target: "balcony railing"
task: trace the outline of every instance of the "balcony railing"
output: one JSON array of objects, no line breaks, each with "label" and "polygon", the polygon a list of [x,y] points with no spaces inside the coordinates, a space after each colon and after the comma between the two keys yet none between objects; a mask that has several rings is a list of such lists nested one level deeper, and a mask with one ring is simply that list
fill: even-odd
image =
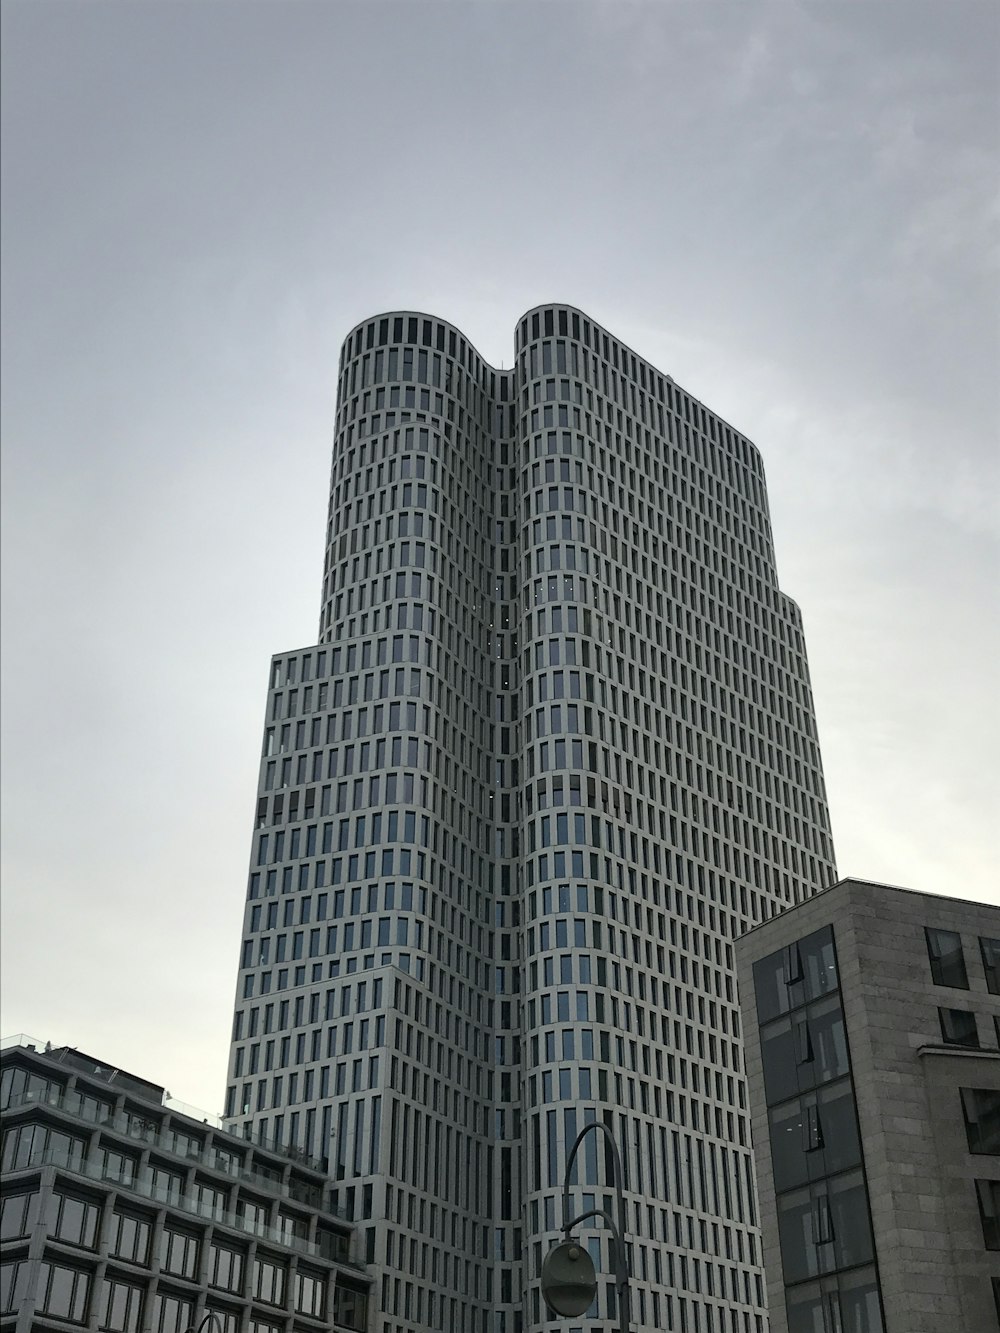
[{"label": "balcony railing", "polygon": [[151,1168],[141,1168],[138,1172],[116,1171],[107,1164],[87,1159],[79,1153],[47,1148],[42,1150],[32,1149],[21,1158],[8,1165],[8,1172],[33,1169],[46,1165],[53,1165],[74,1175],[103,1182],[166,1207],[187,1213],[207,1222],[217,1223],[277,1246],[363,1272],[363,1267],[338,1255],[328,1253],[317,1243],[290,1234],[287,1230],[247,1218],[241,1214],[228,1211],[211,1202],[205,1201],[181,1189],[155,1183]]},{"label": "balcony railing", "polygon": [[[242,1129],[230,1128],[222,1116],[207,1113],[167,1095],[161,1104],[162,1108],[175,1114],[181,1114],[192,1120],[227,1134],[234,1139],[259,1147],[313,1171],[327,1175],[327,1166],[323,1161],[309,1155],[302,1149],[273,1139],[253,1131],[245,1134]],[[24,1033],[18,1033],[0,1039],[0,1051],[18,1048],[36,1052],[43,1055],[54,1055],[50,1044]]]}]

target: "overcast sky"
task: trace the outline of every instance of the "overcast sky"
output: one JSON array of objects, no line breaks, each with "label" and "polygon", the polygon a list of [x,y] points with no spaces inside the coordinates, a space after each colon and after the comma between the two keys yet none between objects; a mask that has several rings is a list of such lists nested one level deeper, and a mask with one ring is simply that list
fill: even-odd
[{"label": "overcast sky", "polygon": [[803,608],[840,872],[933,892],[1000,901],[998,778],[998,217],[1000,9],[995,3],[635,3],[142,2],[5,0],[3,11],[3,1032],[25,1031],[114,1060],[212,1112],[222,1105],[269,655],[316,641],[336,366],[341,339],[357,320],[390,307],[424,309],[459,325],[489,361],[510,366],[515,320],[535,303],[577,304],[756,441],[767,469],[781,585]]}]

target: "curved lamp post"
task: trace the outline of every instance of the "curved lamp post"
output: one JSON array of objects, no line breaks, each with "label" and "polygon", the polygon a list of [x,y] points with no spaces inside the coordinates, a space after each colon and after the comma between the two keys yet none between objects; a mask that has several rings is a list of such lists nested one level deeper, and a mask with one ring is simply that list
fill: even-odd
[{"label": "curved lamp post", "polygon": [[203,1317],[201,1321],[196,1325],[189,1326],[184,1333],[204,1333],[210,1322],[213,1327],[213,1333],[223,1333],[223,1327],[222,1322],[219,1316],[213,1312],[208,1312]]},{"label": "curved lamp post", "polygon": [[[563,1186],[563,1228],[565,1239],[551,1250],[543,1261],[541,1272],[541,1290],[546,1303],[554,1313],[572,1317],[582,1314],[592,1304],[597,1288],[596,1274],[589,1252],[570,1235],[574,1227],[593,1217],[602,1217],[614,1235],[614,1271],[620,1320],[620,1333],[630,1333],[629,1276],[625,1239],[625,1210],[622,1163],[617,1143],[606,1123],[595,1121],[586,1125],[579,1133],[568,1155]],[[581,1142],[588,1133],[595,1130],[603,1133],[611,1150],[617,1198],[617,1220],[603,1209],[592,1209],[574,1218],[570,1216],[570,1175]]]}]

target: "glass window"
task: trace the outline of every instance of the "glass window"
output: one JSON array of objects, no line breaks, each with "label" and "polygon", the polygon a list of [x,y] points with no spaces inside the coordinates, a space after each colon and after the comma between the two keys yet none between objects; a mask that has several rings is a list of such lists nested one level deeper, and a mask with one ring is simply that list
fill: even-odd
[{"label": "glass window", "polygon": [[368,1304],[367,1293],[348,1284],[338,1281],[334,1293],[333,1323],[355,1330],[364,1330],[367,1324]]},{"label": "glass window", "polygon": [[188,1233],[165,1228],[162,1234],[160,1243],[161,1265],[164,1271],[174,1275],[192,1279],[196,1278],[198,1263],[198,1237]]},{"label": "glass window", "polygon": [[782,1261],[786,1283],[795,1283],[838,1269],[851,1267],[871,1261],[873,1256],[866,1190],[860,1171],[852,1171],[822,1184],[788,1193],[777,1200]]},{"label": "glass window", "polygon": [[969,988],[964,955],[960,935],[956,932],[924,927],[929,960],[933,982],[938,985],[967,989]]},{"label": "glass window", "polygon": [[839,1000],[833,997],[812,1005],[805,1012],[771,1023],[760,1031],[766,1102],[772,1105],[822,1083],[833,1081],[848,1074],[847,1042]]},{"label": "glass window", "polygon": [[970,1047],[978,1047],[979,1043],[976,1016],[972,1011],[939,1007],[938,1011],[943,1042],[948,1044]]},{"label": "glass window", "polygon": [[172,1134],[172,1148],[177,1155],[194,1158],[199,1158],[203,1155],[204,1142],[200,1137],[180,1130],[175,1129]]},{"label": "glass window", "polygon": [[875,1269],[870,1267],[794,1287],[786,1291],[786,1307],[789,1333],[884,1333]]},{"label": "glass window", "polygon": [[244,1254],[226,1246],[212,1244],[210,1248],[209,1267],[209,1284],[227,1291],[239,1293],[243,1290],[244,1267]]},{"label": "glass window", "polygon": [[192,1301],[182,1296],[167,1292],[158,1292],[154,1300],[154,1315],[153,1328],[156,1333],[183,1333],[193,1322],[194,1306]]},{"label": "glass window", "polygon": [[40,1266],[36,1302],[36,1309],[40,1312],[80,1324],[86,1320],[90,1278],[86,1272],[56,1264],[42,1262]]},{"label": "glass window", "polygon": [[0,1263],[0,1313],[4,1314],[15,1313],[25,1296],[30,1264],[26,1261]]},{"label": "glass window", "polygon": [[129,1262],[144,1265],[148,1262],[151,1227],[149,1221],[141,1217],[116,1211],[112,1218],[110,1241],[111,1251],[114,1256]]},{"label": "glass window", "polygon": [[138,1163],[138,1159],[129,1153],[125,1153],[109,1147],[102,1147],[98,1158],[103,1178],[119,1182],[128,1185],[134,1181]]},{"label": "glass window", "polygon": [[753,968],[759,1022],[766,1022],[808,1001],[820,998],[837,989],[839,985],[832,927],[824,928],[758,961]]},{"label": "glass window", "polygon": [[13,1240],[28,1236],[33,1228],[37,1218],[39,1197],[38,1191],[9,1195],[0,1200],[0,1240]]},{"label": "glass window", "polygon": [[282,1306],[285,1302],[286,1277],[287,1273],[285,1265],[273,1260],[258,1257],[254,1262],[254,1297],[268,1304]]},{"label": "glass window", "polygon": [[215,1333],[240,1333],[240,1323],[238,1315],[235,1311],[223,1309],[217,1306],[206,1307],[206,1314],[214,1315],[214,1322],[210,1320],[207,1325]]},{"label": "glass window", "polygon": [[1000,1091],[962,1088],[960,1090],[969,1148],[971,1153],[995,1155],[1000,1154]]},{"label": "glass window", "polygon": [[992,1180],[978,1180],[975,1182],[983,1230],[985,1248],[989,1250],[1000,1250],[1000,1181]]},{"label": "glass window", "polygon": [[853,1092],[850,1082],[845,1080],[775,1108],[769,1114],[774,1184],[777,1193],[797,1187],[860,1164],[861,1156]]},{"label": "glass window", "polygon": [[62,1194],[57,1191],[52,1196],[49,1202],[48,1220],[48,1234],[68,1243],[94,1249],[96,1244],[96,1238],[100,1217],[100,1207],[92,1201]]},{"label": "glass window", "polygon": [[247,1199],[241,1199],[237,1206],[238,1214],[242,1219],[244,1229],[259,1235],[265,1234],[267,1225],[268,1209],[266,1205]]},{"label": "glass window", "polygon": [[9,1130],[4,1134],[2,1160],[0,1168],[4,1173],[50,1161],[77,1171],[82,1164],[85,1147],[85,1141],[39,1124],[18,1126]]},{"label": "glass window", "polygon": [[1000,994],[1000,940],[981,936],[979,941],[988,990],[993,994]]},{"label": "glass window", "polygon": [[320,1276],[300,1271],[295,1274],[295,1299],[294,1303],[296,1312],[318,1318],[323,1318],[325,1306],[326,1281]]},{"label": "glass window", "polygon": [[119,1333],[139,1333],[141,1326],[143,1295],[143,1287],[115,1278],[106,1278],[103,1285],[101,1309],[101,1328]]},{"label": "glass window", "polygon": [[194,1192],[198,1210],[201,1216],[220,1220],[224,1218],[225,1212],[226,1195],[223,1190],[196,1180]]}]

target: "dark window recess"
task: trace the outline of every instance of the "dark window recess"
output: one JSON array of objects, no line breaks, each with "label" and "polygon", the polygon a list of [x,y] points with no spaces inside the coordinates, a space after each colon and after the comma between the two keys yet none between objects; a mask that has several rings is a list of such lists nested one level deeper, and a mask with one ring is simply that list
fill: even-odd
[{"label": "dark window recess", "polygon": [[975,1184],[977,1193],[985,1246],[989,1250],[995,1251],[1000,1250],[1000,1181],[990,1180],[976,1180]]},{"label": "dark window recess", "polygon": [[818,1330],[841,1330],[845,1333],[856,1333],[859,1329],[867,1333],[884,1333],[876,1280],[873,1268],[866,1267],[786,1289],[787,1333],[814,1333]]},{"label": "dark window recess", "polygon": [[871,1262],[873,1254],[866,1190],[860,1172],[852,1171],[806,1189],[788,1192],[777,1200],[780,1242],[785,1285],[812,1279],[823,1274]]},{"label": "dark window recess", "polygon": [[933,983],[939,985],[968,990],[969,986],[961,938],[957,932],[929,928],[924,928]]},{"label": "dark window recess", "polygon": [[969,1151],[975,1154],[1000,1155],[1000,1091],[989,1089],[975,1089],[961,1088],[960,1093],[966,1128]]},{"label": "dark window recess", "polygon": [[939,1007],[938,1011],[943,1041],[948,1044],[975,1048],[979,1047],[978,1033],[976,1015],[971,1011]]},{"label": "dark window recess", "polygon": [[754,963],[754,980],[759,1022],[766,1022],[803,1004],[823,997],[837,990],[839,985],[832,928],[826,927]]},{"label": "dark window recess", "polygon": [[979,941],[988,990],[993,994],[1000,994],[1000,940],[981,936]]},{"label": "dark window recess", "polygon": [[769,1112],[772,1167],[775,1190],[780,1193],[860,1165],[861,1159],[853,1091],[847,1079],[773,1109]]},{"label": "dark window recess", "polygon": [[781,1019],[761,1029],[761,1044],[766,1102],[771,1106],[799,1093],[844,1076],[848,1071],[847,1046],[842,1014],[837,996],[814,1004],[801,1016]]}]

